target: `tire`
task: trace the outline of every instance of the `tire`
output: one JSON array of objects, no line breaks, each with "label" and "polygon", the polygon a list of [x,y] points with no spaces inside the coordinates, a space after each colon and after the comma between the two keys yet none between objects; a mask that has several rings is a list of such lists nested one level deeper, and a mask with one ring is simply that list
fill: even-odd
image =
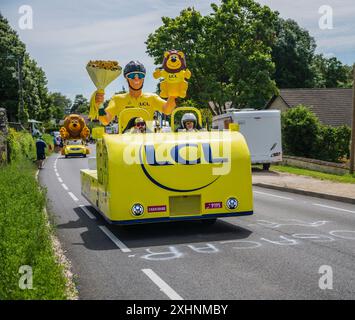
[{"label": "tire", "polygon": [[270,163],[264,163],[263,166],[263,170],[265,171],[269,171],[270,167]]},{"label": "tire", "polygon": [[65,155],[65,158],[68,158],[68,155]]},{"label": "tire", "polygon": [[201,223],[206,226],[214,225],[216,223],[217,219],[218,218],[213,218],[211,219],[203,219],[202,218]]}]

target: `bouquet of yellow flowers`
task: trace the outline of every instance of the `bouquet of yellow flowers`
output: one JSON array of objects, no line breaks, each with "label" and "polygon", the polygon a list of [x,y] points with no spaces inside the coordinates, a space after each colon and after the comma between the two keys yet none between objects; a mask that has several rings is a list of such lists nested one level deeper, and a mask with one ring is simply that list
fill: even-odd
[{"label": "bouquet of yellow flowers", "polygon": [[99,106],[96,104],[95,99],[96,93],[104,93],[104,89],[114,80],[121,74],[122,68],[117,61],[108,61],[97,60],[93,61],[89,61],[86,67],[86,69],[90,77],[97,89],[92,95],[90,101],[90,107],[89,118],[92,120],[98,118],[98,110]]}]

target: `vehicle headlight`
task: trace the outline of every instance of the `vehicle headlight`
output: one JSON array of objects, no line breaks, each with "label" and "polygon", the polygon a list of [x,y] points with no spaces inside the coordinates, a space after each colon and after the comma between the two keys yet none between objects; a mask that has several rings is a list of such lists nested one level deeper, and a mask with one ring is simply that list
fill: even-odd
[{"label": "vehicle headlight", "polygon": [[141,216],[144,212],[144,208],[141,204],[137,203],[132,206],[131,211],[134,216]]},{"label": "vehicle headlight", "polygon": [[227,208],[233,210],[237,208],[238,206],[238,201],[235,197],[231,197],[227,199],[226,204]]}]

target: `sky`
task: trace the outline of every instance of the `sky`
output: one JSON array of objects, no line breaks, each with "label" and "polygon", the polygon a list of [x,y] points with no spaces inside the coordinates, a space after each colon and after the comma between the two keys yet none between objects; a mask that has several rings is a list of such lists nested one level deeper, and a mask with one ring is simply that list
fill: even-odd
[{"label": "sky", "polygon": [[[53,0],[49,1],[41,0],[0,0],[0,11],[8,20],[10,24],[18,33],[21,39],[26,45],[27,50],[47,75],[49,91],[54,92],[60,92],[73,99],[76,94],[84,94],[88,99],[95,88],[85,69],[86,63],[90,60],[118,60],[122,67],[131,60],[139,60],[145,65],[147,72],[144,88],[145,92],[155,92],[158,80],[153,79],[152,74],[156,66],[146,52],[145,42],[149,34],[154,32],[162,24],[161,16],[176,17],[183,8],[193,7],[204,15],[211,12],[210,2],[219,3],[219,0],[95,0]],[[355,61],[355,0],[258,0],[259,3],[279,12],[281,17],[294,19],[302,27],[308,30],[317,41],[317,53],[322,53],[328,57],[334,56],[344,63],[352,65]],[[319,22],[323,15],[319,11],[325,4],[333,10],[333,29],[320,29]],[[18,11],[24,5],[31,6],[33,17],[33,29],[20,29],[21,18],[24,14]],[[110,97],[115,92],[120,91],[123,85],[127,88],[125,80],[122,75],[106,88],[106,98]]]}]

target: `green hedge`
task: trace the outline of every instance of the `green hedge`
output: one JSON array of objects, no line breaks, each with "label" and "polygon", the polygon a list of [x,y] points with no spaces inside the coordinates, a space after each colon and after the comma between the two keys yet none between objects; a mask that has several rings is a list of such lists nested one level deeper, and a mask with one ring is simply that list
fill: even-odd
[{"label": "green hedge", "polygon": [[[8,143],[9,155],[9,162],[11,163],[20,162],[25,160],[29,160],[34,161],[36,158],[36,147],[35,143],[36,139],[29,133],[25,131],[18,132],[10,127],[9,133],[7,139]],[[46,150],[46,154],[48,155],[54,150],[53,137],[48,134],[43,134],[42,139],[47,143],[48,147]]]},{"label": "green hedge", "polygon": [[319,120],[316,116],[307,106],[300,105],[290,109],[282,114],[282,136],[284,153],[290,155],[312,158],[326,161],[339,162],[350,157],[350,147],[351,129],[346,126],[334,127],[321,124]]},{"label": "green hedge", "polygon": [[27,159],[30,160],[36,160],[36,153],[35,142],[30,133],[24,132],[18,132],[11,128],[10,128],[8,136],[8,145],[9,159],[10,163],[22,161]]},{"label": "green hedge", "polygon": [[53,152],[54,148],[53,136],[52,136],[49,134],[44,134],[43,133],[42,138],[46,143],[48,147],[46,150],[46,154],[48,155]]},{"label": "green hedge", "polygon": [[[56,262],[50,240],[50,231],[47,226],[47,219],[43,213],[43,209],[45,205],[45,194],[39,190],[39,186],[34,177],[35,168],[29,160],[0,168],[0,286],[0,300],[9,299],[65,299],[65,279],[60,265]],[[33,271],[33,289],[21,289],[18,284],[22,274],[18,272],[20,267],[25,265],[31,266]]]}]

